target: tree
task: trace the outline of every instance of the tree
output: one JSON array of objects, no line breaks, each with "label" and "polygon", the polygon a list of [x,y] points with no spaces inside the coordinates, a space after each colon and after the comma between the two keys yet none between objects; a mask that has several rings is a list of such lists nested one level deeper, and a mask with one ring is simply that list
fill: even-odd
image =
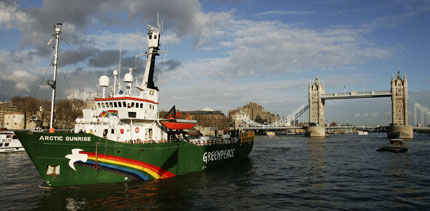
[{"label": "tree", "polygon": [[[54,117],[56,122],[55,127],[60,128],[71,128],[74,126],[74,122],[77,117],[82,116],[82,109],[84,106],[84,101],[76,99],[66,99],[62,100],[58,100],[56,103]],[[43,127],[43,122],[49,122],[51,102],[45,99],[38,99],[30,97],[25,97],[15,96],[10,100],[15,103],[20,103],[23,111],[26,117],[30,117],[32,115],[38,115],[40,118],[40,127]]]},{"label": "tree", "polygon": [[74,126],[74,122],[77,117],[82,116],[82,109],[84,105],[84,101],[76,99],[66,99],[62,100],[59,100],[56,105],[55,114],[55,118],[58,124],[59,125],[55,125],[59,128],[71,128]]}]

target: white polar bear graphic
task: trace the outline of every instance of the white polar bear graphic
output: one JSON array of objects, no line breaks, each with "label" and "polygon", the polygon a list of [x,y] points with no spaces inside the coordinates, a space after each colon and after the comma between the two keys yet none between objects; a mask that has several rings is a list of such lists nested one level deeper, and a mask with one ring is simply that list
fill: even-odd
[{"label": "white polar bear graphic", "polygon": [[74,163],[78,161],[86,162],[88,158],[88,155],[86,154],[80,154],[79,152],[84,150],[80,149],[76,148],[78,149],[72,149],[72,154],[68,154],[64,157],[70,159],[69,164],[70,168],[71,167],[75,172],[76,170],[74,166]]}]

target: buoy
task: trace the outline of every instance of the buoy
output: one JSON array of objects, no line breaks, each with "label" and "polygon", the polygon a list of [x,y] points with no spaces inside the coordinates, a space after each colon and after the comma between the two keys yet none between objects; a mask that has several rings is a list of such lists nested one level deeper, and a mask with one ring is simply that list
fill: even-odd
[{"label": "buoy", "polygon": [[140,130],[137,126],[135,129],[136,134],[137,132],[138,134]]},{"label": "buoy", "polygon": [[55,129],[54,128],[50,128],[49,133],[55,133]]}]

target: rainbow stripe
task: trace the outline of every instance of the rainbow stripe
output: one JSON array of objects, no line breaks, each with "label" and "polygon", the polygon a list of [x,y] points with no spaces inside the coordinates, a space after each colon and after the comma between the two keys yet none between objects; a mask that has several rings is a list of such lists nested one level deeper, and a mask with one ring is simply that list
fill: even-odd
[{"label": "rainbow stripe", "polygon": [[90,166],[109,171],[126,176],[130,178],[135,181],[144,180],[158,179],[162,179],[176,176],[176,175],[166,170],[154,165],[140,161],[127,158],[120,157],[103,154],[97,154],[97,160],[95,153],[81,151],[80,154],[87,154],[88,158],[86,162],[79,161],[79,164],[86,166]]},{"label": "rainbow stripe", "polygon": [[99,115],[99,117],[103,117],[114,116],[118,116],[118,110],[109,110],[105,111],[102,111]]}]

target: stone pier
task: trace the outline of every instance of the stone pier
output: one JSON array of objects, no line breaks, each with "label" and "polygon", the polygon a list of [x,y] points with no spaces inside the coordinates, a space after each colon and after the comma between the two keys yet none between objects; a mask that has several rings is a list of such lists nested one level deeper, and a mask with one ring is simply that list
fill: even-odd
[{"label": "stone pier", "polygon": [[325,129],[325,127],[323,126],[308,126],[307,128],[306,126],[305,132],[305,136],[310,137],[322,137],[326,136]]},{"label": "stone pier", "polygon": [[412,126],[396,126],[390,125],[387,130],[387,137],[391,139],[392,138],[413,139],[413,130]]}]

